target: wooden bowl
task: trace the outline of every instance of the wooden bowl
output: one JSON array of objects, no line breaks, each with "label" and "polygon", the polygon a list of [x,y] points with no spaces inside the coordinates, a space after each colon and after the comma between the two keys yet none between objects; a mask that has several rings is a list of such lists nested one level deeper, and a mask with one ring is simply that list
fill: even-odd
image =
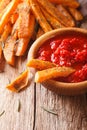
[{"label": "wooden bowl", "polygon": [[[53,80],[48,80],[46,81],[41,83],[42,85],[50,90],[51,90],[59,94],[66,95],[77,95],[82,94],[87,92],[87,80],[85,81],[80,82],[76,83],[66,83]],[[73,35],[77,36],[75,35],[87,36],[87,31],[83,29],[75,28],[62,28],[64,29],[59,29],[51,31],[47,33],[46,33],[36,40],[31,47],[29,51],[28,60],[34,58],[36,58],[36,54],[40,46],[47,40],[51,38],[56,36],[56,35],[58,36]]]}]

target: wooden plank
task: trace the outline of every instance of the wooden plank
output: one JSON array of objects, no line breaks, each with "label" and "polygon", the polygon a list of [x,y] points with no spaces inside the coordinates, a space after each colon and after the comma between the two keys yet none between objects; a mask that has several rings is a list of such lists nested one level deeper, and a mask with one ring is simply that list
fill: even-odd
[{"label": "wooden plank", "polygon": [[[35,130],[87,130],[87,99],[86,95],[77,96],[73,97],[65,96],[61,96],[50,91],[43,87],[38,84],[36,88],[36,119]],[[51,109],[58,114],[57,116],[50,113],[44,110],[41,106],[49,110]]]},{"label": "wooden plank", "polygon": [[[10,83],[8,82],[12,80],[16,77],[16,76],[24,70],[26,65],[26,61],[25,59],[27,58],[25,58],[21,60],[21,57],[16,66],[16,68],[14,68],[6,64],[5,68],[5,72],[1,73],[0,74],[0,112],[1,114],[4,110],[5,111],[3,115],[0,118],[0,130],[31,130],[33,129],[34,111],[34,85],[32,82],[31,87],[30,87],[19,93],[18,94],[16,93],[11,92],[5,88],[6,84]],[[21,107],[20,112],[18,112],[18,103],[20,99]]]}]

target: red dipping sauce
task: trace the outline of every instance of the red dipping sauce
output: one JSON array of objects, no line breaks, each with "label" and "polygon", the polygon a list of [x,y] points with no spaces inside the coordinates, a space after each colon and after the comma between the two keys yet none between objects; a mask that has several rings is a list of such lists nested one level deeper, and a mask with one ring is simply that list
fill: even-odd
[{"label": "red dipping sauce", "polygon": [[37,58],[43,60],[50,61],[57,64],[59,66],[65,66],[72,67],[76,69],[76,71],[67,77],[57,78],[56,80],[64,82],[80,82],[86,80],[87,80],[87,38],[82,36],[77,36],[78,35],[74,36],[69,36],[57,37],[57,36],[46,41],[39,49],[37,54]]}]

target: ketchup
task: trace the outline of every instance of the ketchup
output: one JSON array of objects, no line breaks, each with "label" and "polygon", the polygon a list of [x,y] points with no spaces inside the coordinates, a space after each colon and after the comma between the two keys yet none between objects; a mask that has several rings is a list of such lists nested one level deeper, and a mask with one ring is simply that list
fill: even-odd
[{"label": "ketchup", "polygon": [[50,61],[58,65],[59,66],[63,66],[72,67],[76,69],[76,71],[67,77],[57,78],[56,80],[64,82],[80,82],[86,80],[87,80],[87,38],[82,36],[67,36],[61,37],[55,36],[57,37],[51,38],[51,39],[46,41],[39,49],[37,53],[37,57],[36,58],[43,60]]}]

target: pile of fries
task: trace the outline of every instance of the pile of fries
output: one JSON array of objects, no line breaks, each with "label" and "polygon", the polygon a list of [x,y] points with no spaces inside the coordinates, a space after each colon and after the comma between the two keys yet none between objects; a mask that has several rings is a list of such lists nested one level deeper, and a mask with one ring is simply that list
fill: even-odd
[{"label": "pile of fries", "polygon": [[[7,62],[9,64],[13,66],[14,66],[16,61],[16,57],[24,55],[29,45],[30,40],[33,39],[35,40],[37,38],[45,33],[54,29],[56,29],[66,27],[72,27],[76,26],[75,23],[75,22],[83,19],[83,18],[82,14],[76,9],[81,5],[75,0],[72,1],[68,0],[1,0],[0,3],[0,46],[0,61],[2,57],[2,52],[4,55],[5,59]],[[38,22],[39,28],[38,26],[37,32],[35,32],[35,28],[37,24]],[[35,33],[35,37],[34,35]]]},{"label": "pile of fries", "polygon": [[[71,1],[72,0],[1,0],[0,3],[0,61],[2,61],[2,59],[3,55],[7,63],[13,66],[15,66],[16,61],[16,57],[23,56],[26,52],[28,50],[29,44],[31,39],[35,40],[36,39],[45,33],[51,31],[51,30],[66,27],[75,27],[76,25],[76,21],[79,21],[83,19],[83,18],[82,14],[78,11],[78,7],[81,5],[75,0]],[[56,70],[58,72],[60,70],[54,65],[54,70]],[[17,81],[19,85],[21,81],[21,79],[19,83],[18,80],[19,79],[15,80],[15,84]],[[26,80],[28,75],[25,72],[26,76]],[[35,79],[36,82],[39,82],[39,80]],[[67,68],[64,68],[64,69],[66,72]],[[22,80],[23,79],[23,75],[21,75]],[[11,83],[11,87],[8,89],[11,89],[12,85]],[[21,88],[15,88],[19,90]],[[60,68],[61,71],[63,68]],[[50,76],[47,77],[51,78]],[[14,85],[13,84],[13,87],[14,89]],[[37,29],[35,28],[38,27]],[[14,80],[13,83],[14,84]]]}]

